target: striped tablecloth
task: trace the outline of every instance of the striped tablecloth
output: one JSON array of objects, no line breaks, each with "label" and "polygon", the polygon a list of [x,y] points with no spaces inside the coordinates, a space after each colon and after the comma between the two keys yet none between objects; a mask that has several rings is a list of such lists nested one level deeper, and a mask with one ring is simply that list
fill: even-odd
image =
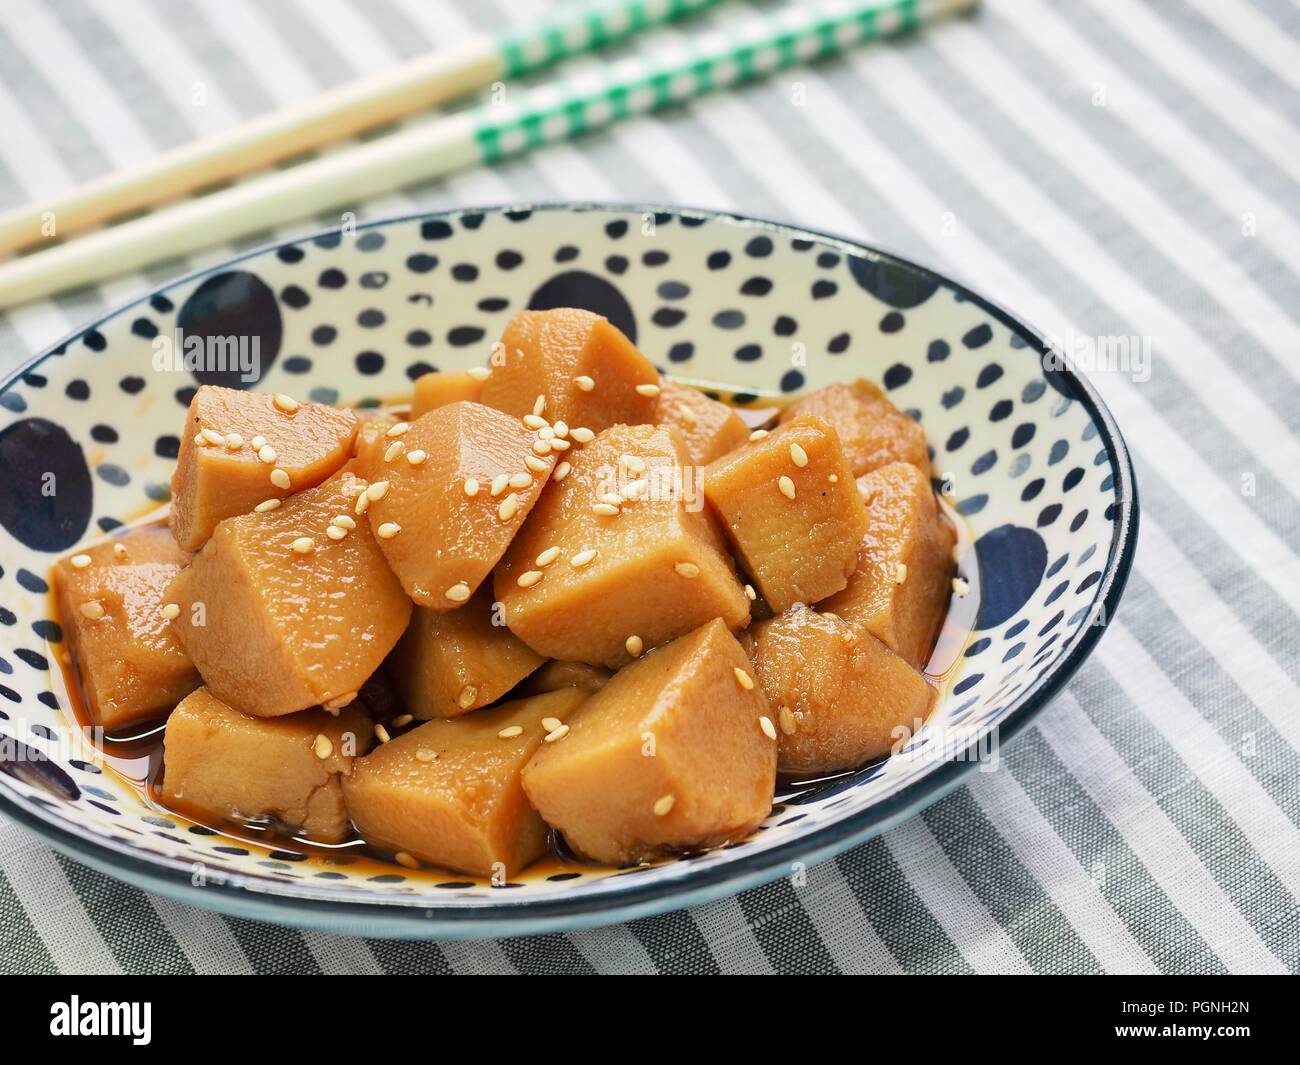
[{"label": "striped tablecloth", "polygon": [[[1275,971],[1300,969],[1300,342],[1300,9],[1288,0],[987,0],[980,16],[677,111],[372,203],[371,215],[527,198],[675,202],[731,208],[866,238],[962,278],[1050,333],[1151,338],[1152,376],[1093,375],[1135,452],[1144,510],[1138,559],[1121,612],[1078,677],[987,773],[892,831],[811,871],[801,887],[782,881],[690,911],[579,934],[501,941],[408,944],[309,934],[220,917],[142,893],[60,857],[8,822],[0,826],[0,972],[910,972]],[[5,0],[0,22],[0,205],[51,192],[431,47],[535,13],[539,0]],[[0,369],[6,369],[142,285],[140,275],[0,318]],[[198,261],[148,270],[159,281]]]}]

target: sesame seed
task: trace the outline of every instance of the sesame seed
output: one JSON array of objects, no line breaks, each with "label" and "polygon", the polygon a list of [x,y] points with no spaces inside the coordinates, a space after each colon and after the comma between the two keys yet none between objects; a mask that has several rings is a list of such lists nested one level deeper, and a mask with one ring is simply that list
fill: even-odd
[{"label": "sesame seed", "polygon": [[746,584],[744,587],[744,592],[746,596],[751,602],[756,600],[757,595],[755,590],[751,584]]},{"label": "sesame seed", "polygon": [[514,725],[501,729],[497,734],[500,739],[510,739],[522,735],[523,731],[522,726]]},{"label": "sesame seed", "polygon": [[374,728],[374,734],[381,744],[385,744],[391,741],[391,737],[384,725],[381,723],[375,723]]},{"label": "sesame seed", "polygon": [[335,515],[330,524],[336,525],[347,530],[351,530],[356,528],[356,522],[352,517],[346,514]]},{"label": "sesame seed", "polygon": [[517,579],[518,586],[525,588],[531,587],[541,581],[544,575],[540,570],[530,570],[520,575]]},{"label": "sesame seed", "polygon": [[750,441],[758,441],[764,439],[769,435],[769,431],[764,429],[757,429],[752,432],[749,437]]},{"label": "sesame seed", "polygon": [[639,394],[646,397],[655,397],[659,395],[662,390],[658,384],[647,383],[638,385],[635,390]]},{"label": "sesame seed", "polygon": [[304,536],[294,539],[290,545],[293,552],[301,554],[307,554],[312,552],[315,548],[314,539]]},{"label": "sesame seed", "polygon": [[479,490],[479,483],[477,479],[473,477],[468,477],[464,483],[464,489],[466,496],[472,498],[478,494]]},{"label": "sesame seed", "polygon": [[593,377],[585,375],[580,375],[573,378],[574,382],[580,390],[587,392],[593,391],[595,384]]},{"label": "sesame seed", "polygon": [[465,602],[470,598],[471,592],[466,582],[462,581],[448,588],[444,594],[446,598],[454,602]]},{"label": "sesame seed", "polygon": [[808,456],[804,448],[797,443],[791,443],[789,450],[790,458],[796,467],[802,468],[807,466],[809,461]]},{"label": "sesame seed", "polygon": [[527,468],[535,473],[544,474],[548,472],[550,468],[548,464],[542,459],[535,455],[529,454],[525,456],[524,461]]},{"label": "sesame seed", "polygon": [[313,749],[317,757],[322,760],[328,759],[333,753],[334,748],[330,739],[323,734],[317,734],[313,744]]},{"label": "sesame seed", "polygon": [[427,458],[427,452],[421,449],[417,449],[411,451],[406,454],[406,459],[411,466],[417,466],[423,463]]},{"label": "sesame seed", "polygon": [[291,414],[295,412],[299,409],[300,405],[298,401],[292,397],[282,393],[275,393],[272,401],[275,407],[285,413]]},{"label": "sesame seed", "polygon": [[569,428],[566,422],[562,420],[557,420],[554,424],[553,429],[555,437],[563,439],[569,435]]},{"label": "sesame seed", "polygon": [[540,393],[536,399],[532,411],[535,416],[541,416],[545,410],[546,404],[546,397]]},{"label": "sesame seed", "polygon": [[204,447],[208,446],[207,442],[204,438],[201,433],[195,435],[193,438],[193,443],[198,447]]},{"label": "sesame seed", "polygon": [[394,727],[401,728],[411,723],[414,719],[414,715],[407,713],[399,716],[393,719],[392,723]]},{"label": "sesame seed", "polygon": [[271,465],[276,462],[278,455],[274,448],[267,444],[258,449],[257,456],[260,461],[266,464]]},{"label": "sesame seed", "polygon": [[278,508],[281,504],[282,500],[278,498],[270,498],[256,505],[254,509],[256,512],[263,513],[271,511]]},{"label": "sesame seed", "polygon": [[162,606],[161,613],[162,617],[167,620],[173,620],[179,616],[180,608],[178,604],[174,603],[167,603]]},{"label": "sesame seed", "polygon": [[257,450],[266,445],[267,441],[265,437],[261,435],[255,435],[250,442],[253,449]]},{"label": "sesame seed", "polygon": [[478,693],[476,687],[469,685],[465,685],[459,693],[457,701],[460,709],[468,709],[477,701]]},{"label": "sesame seed", "polygon": [[550,454],[552,450],[552,442],[539,438],[533,442],[532,447],[533,452],[540,456],[544,456]]},{"label": "sesame seed", "polygon": [[547,733],[544,738],[544,742],[551,743],[558,741],[568,735],[570,728],[567,724],[561,724],[559,727]]},{"label": "sesame seed", "polygon": [[678,414],[682,421],[688,425],[693,426],[697,424],[697,418],[694,412],[684,404],[682,404],[677,407]]},{"label": "sesame seed", "polygon": [[568,450],[571,446],[570,441],[563,439],[556,438],[548,441],[552,450],[563,452]]},{"label": "sesame seed", "polygon": [[522,423],[526,428],[539,431],[549,426],[546,420],[534,414],[526,414],[522,419]]},{"label": "sesame seed", "polygon": [[91,564],[92,560],[90,555],[82,553],[72,556],[70,563],[75,569],[83,569]]},{"label": "sesame seed", "polygon": [[516,489],[522,489],[531,487],[533,483],[531,475],[525,472],[521,472],[511,476],[508,481],[509,487]]},{"label": "sesame seed", "polygon": [[783,475],[778,480],[778,486],[782,495],[791,500],[795,499],[796,493],[794,483],[790,477]]},{"label": "sesame seed", "polygon": [[401,436],[410,430],[410,423],[406,422],[398,422],[388,428],[385,435],[390,438],[396,438]]},{"label": "sesame seed", "polygon": [[572,556],[570,560],[571,567],[580,568],[588,564],[596,558],[598,553],[596,549],[585,549]]},{"label": "sesame seed", "polygon": [[894,578],[896,584],[902,584],[906,581],[908,574],[908,567],[906,563],[900,562],[896,562]]},{"label": "sesame seed", "polygon": [[466,371],[471,378],[478,381],[485,381],[490,376],[491,370],[487,367],[471,367]]},{"label": "sesame seed", "polygon": [[560,719],[550,716],[542,718],[541,723],[542,729],[546,732],[551,732],[559,728],[563,723]]},{"label": "sesame seed", "polygon": [[509,475],[502,473],[496,476],[491,483],[490,493],[494,498],[501,495],[509,485]]},{"label": "sesame seed", "polygon": [[421,868],[419,861],[407,852],[399,851],[394,853],[394,860],[402,866],[413,870]]},{"label": "sesame seed", "polygon": [[620,506],[623,501],[623,497],[617,493],[606,493],[600,496],[600,501],[613,506]]},{"label": "sesame seed", "polygon": [[560,549],[557,545],[546,549],[537,556],[534,563],[539,567],[545,567],[550,565],[559,557]]},{"label": "sesame seed", "polygon": [[342,540],[347,534],[347,530],[331,523],[326,530],[326,534],[329,539],[336,541]]},{"label": "sesame seed", "polygon": [[666,794],[657,799],[654,803],[652,808],[655,816],[666,816],[673,809],[675,802],[675,796],[671,794]]},{"label": "sesame seed", "polygon": [[969,594],[969,584],[964,577],[954,577],[952,580],[952,587],[953,591],[959,598],[963,598]]},{"label": "sesame seed", "polygon": [[754,686],[754,682],[750,675],[744,670],[739,667],[733,667],[733,672],[738,683],[746,690],[753,690]]},{"label": "sesame seed", "polygon": [[225,436],[221,433],[209,428],[200,429],[200,434],[207,443],[220,447],[224,446],[226,442]]},{"label": "sesame seed", "polygon": [[759,717],[759,725],[764,734],[769,740],[777,740],[777,731],[769,716],[764,715]]},{"label": "sesame seed", "polygon": [[645,494],[648,487],[647,481],[642,480],[631,481],[624,487],[621,494],[627,501],[635,501]]},{"label": "sesame seed", "polygon": [[381,480],[369,484],[365,493],[368,499],[372,502],[377,502],[385,497],[390,487],[390,482],[386,480]]},{"label": "sesame seed", "polygon": [[380,524],[375,533],[382,539],[391,539],[400,533],[401,527],[397,522],[385,522]]},{"label": "sesame seed", "polygon": [[384,461],[389,462],[393,461],[404,453],[405,449],[404,443],[399,439],[392,442],[385,451],[384,456]]},{"label": "sesame seed", "polygon": [[416,750],[415,756],[418,761],[425,762],[436,760],[439,757],[437,752],[428,748],[420,748]]},{"label": "sesame seed", "polygon": [[627,652],[631,657],[636,658],[640,656],[644,648],[644,643],[641,637],[635,634],[629,636],[625,642],[625,648]]},{"label": "sesame seed", "polygon": [[365,514],[368,509],[370,500],[368,494],[363,490],[357,497],[354,506],[354,513],[359,516]]},{"label": "sesame seed", "polygon": [[270,482],[277,487],[283,489],[289,489],[291,485],[290,477],[286,471],[277,467],[270,472]]},{"label": "sesame seed", "polygon": [[80,605],[80,613],[89,620],[98,620],[104,617],[105,610],[102,604],[97,601],[92,600]]},{"label": "sesame seed", "polygon": [[538,429],[538,438],[543,440],[552,441],[556,438],[556,434],[553,428],[549,425],[545,425]]},{"label": "sesame seed", "polygon": [[787,735],[795,735],[797,722],[794,713],[787,707],[781,707],[778,716],[780,727],[782,732]]},{"label": "sesame seed", "polygon": [[567,461],[562,461],[556,466],[553,477],[556,482],[562,482],[572,469],[571,464]]},{"label": "sesame seed", "polygon": [[646,467],[645,461],[638,456],[629,454],[625,454],[620,457],[620,461],[632,474],[639,474],[645,471]]},{"label": "sesame seed", "polygon": [[569,434],[570,438],[576,442],[584,444],[589,442],[594,439],[595,433],[590,429],[586,427],[576,427],[571,430]]},{"label": "sesame seed", "polygon": [[836,484],[839,482],[839,478],[838,474],[833,473],[828,476],[829,483]]},{"label": "sesame seed", "polygon": [[226,446],[228,450],[237,451],[242,447],[244,442],[241,434],[235,432],[226,434]]},{"label": "sesame seed", "polygon": [[674,565],[675,571],[681,576],[688,579],[693,579],[699,576],[700,570],[698,565],[688,562],[679,562]]},{"label": "sesame seed", "polygon": [[602,516],[615,516],[622,512],[619,507],[606,503],[597,503],[592,508],[593,512]]},{"label": "sesame seed", "polygon": [[498,517],[500,521],[505,522],[511,520],[517,512],[518,508],[518,496],[514,493],[509,493],[502,501],[498,509]]}]

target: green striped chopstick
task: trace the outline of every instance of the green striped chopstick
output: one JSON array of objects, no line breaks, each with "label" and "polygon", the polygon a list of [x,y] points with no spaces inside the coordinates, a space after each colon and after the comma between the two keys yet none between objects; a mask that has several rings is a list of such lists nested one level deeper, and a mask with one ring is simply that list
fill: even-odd
[{"label": "green striped chopstick", "polygon": [[[0,306],[10,306],[279,225],[291,220],[347,206],[355,210],[364,199],[567,137],[756,78],[797,63],[825,57],[862,42],[906,31],[933,19],[975,7],[978,0],[822,0],[751,19],[737,29],[698,35],[679,50],[618,61],[589,78],[575,78],[514,94],[518,97],[419,125],[144,216],[0,266]],[[583,40],[573,22],[557,21],[505,44],[505,67],[520,72],[548,63]],[[601,4],[599,11],[621,10],[626,17],[602,24],[599,34],[590,22],[582,23],[584,34],[607,41],[634,31],[635,20],[668,17],[704,5],[683,0],[649,0],[635,5]]]}]

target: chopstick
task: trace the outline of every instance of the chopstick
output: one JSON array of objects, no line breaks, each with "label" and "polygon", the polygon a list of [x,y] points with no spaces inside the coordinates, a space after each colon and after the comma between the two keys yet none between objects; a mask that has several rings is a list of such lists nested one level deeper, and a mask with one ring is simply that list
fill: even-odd
[{"label": "chopstick", "polygon": [[102,177],[60,196],[0,213],[0,256],[43,243],[52,236],[69,237],[126,215],[232,179],[417,114],[498,82],[532,73],[551,64],[717,4],[721,0],[589,0],[562,8],[517,30],[481,36],[354,81],[226,131],[188,143],[137,165]]},{"label": "chopstick", "polygon": [[516,99],[449,116],[173,206],[0,266],[0,305],[9,306],[97,280],[347,204],[595,129],[631,115],[642,114],[763,76],[794,64],[826,57],[859,43],[911,30],[931,19],[974,8],[979,0],[838,0],[780,10],[740,25],[731,37],[714,31],[692,37],[681,50],[622,60],[587,75],[516,94]]}]

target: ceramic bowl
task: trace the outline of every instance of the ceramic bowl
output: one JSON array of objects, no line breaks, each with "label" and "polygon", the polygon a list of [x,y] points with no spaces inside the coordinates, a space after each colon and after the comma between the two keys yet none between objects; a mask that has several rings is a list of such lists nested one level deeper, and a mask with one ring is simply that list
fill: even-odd
[{"label": "ceramic bowl", "polygon": [[[464,937],[552,931],[600,924],[692,905],[760,883],[836,854],[932,802],[969,772],[994,765],[999,748],[1047,702],[1087,655],[1117,603],[1133,556],[1138,513],[1133,472],[1120,433],[1093,388],[1067,368],[1051,368],[1040,337],[995,304],[928,270],[854,242],[760,220],[679,208],[587,205],[537,205],[464,210],[396,219],[273,245],[168,284],[89,325],[36,358],[0,386],[0,738],[0,808],[72,857],[147,889],[232,914],[369,935]],[[753,408],[861,375],[876,381],[926,429],[945,494],[967,527],[961,573],[971,586],[940,646],[941,699],[929,722],[892,757],[838,778],[783,790],[767,823],[749,839],[647,867],[528,874],[500,887],[443,874],[357,862],[331,865],[298,848],[232,840],[150,804],[89,745],[71,716],[46,578],[55,558],[166,501],[184,411],[199,382],[276,390],[328,403],[373,405],[404,393],[423,371],[482,365],[509,317],[524,307],[583,306],[609,317],[667,374],[731,394]],[[156,337],[240,337],[259,357],[251,373],[209,366],[192,373],[157,357]]]}]

